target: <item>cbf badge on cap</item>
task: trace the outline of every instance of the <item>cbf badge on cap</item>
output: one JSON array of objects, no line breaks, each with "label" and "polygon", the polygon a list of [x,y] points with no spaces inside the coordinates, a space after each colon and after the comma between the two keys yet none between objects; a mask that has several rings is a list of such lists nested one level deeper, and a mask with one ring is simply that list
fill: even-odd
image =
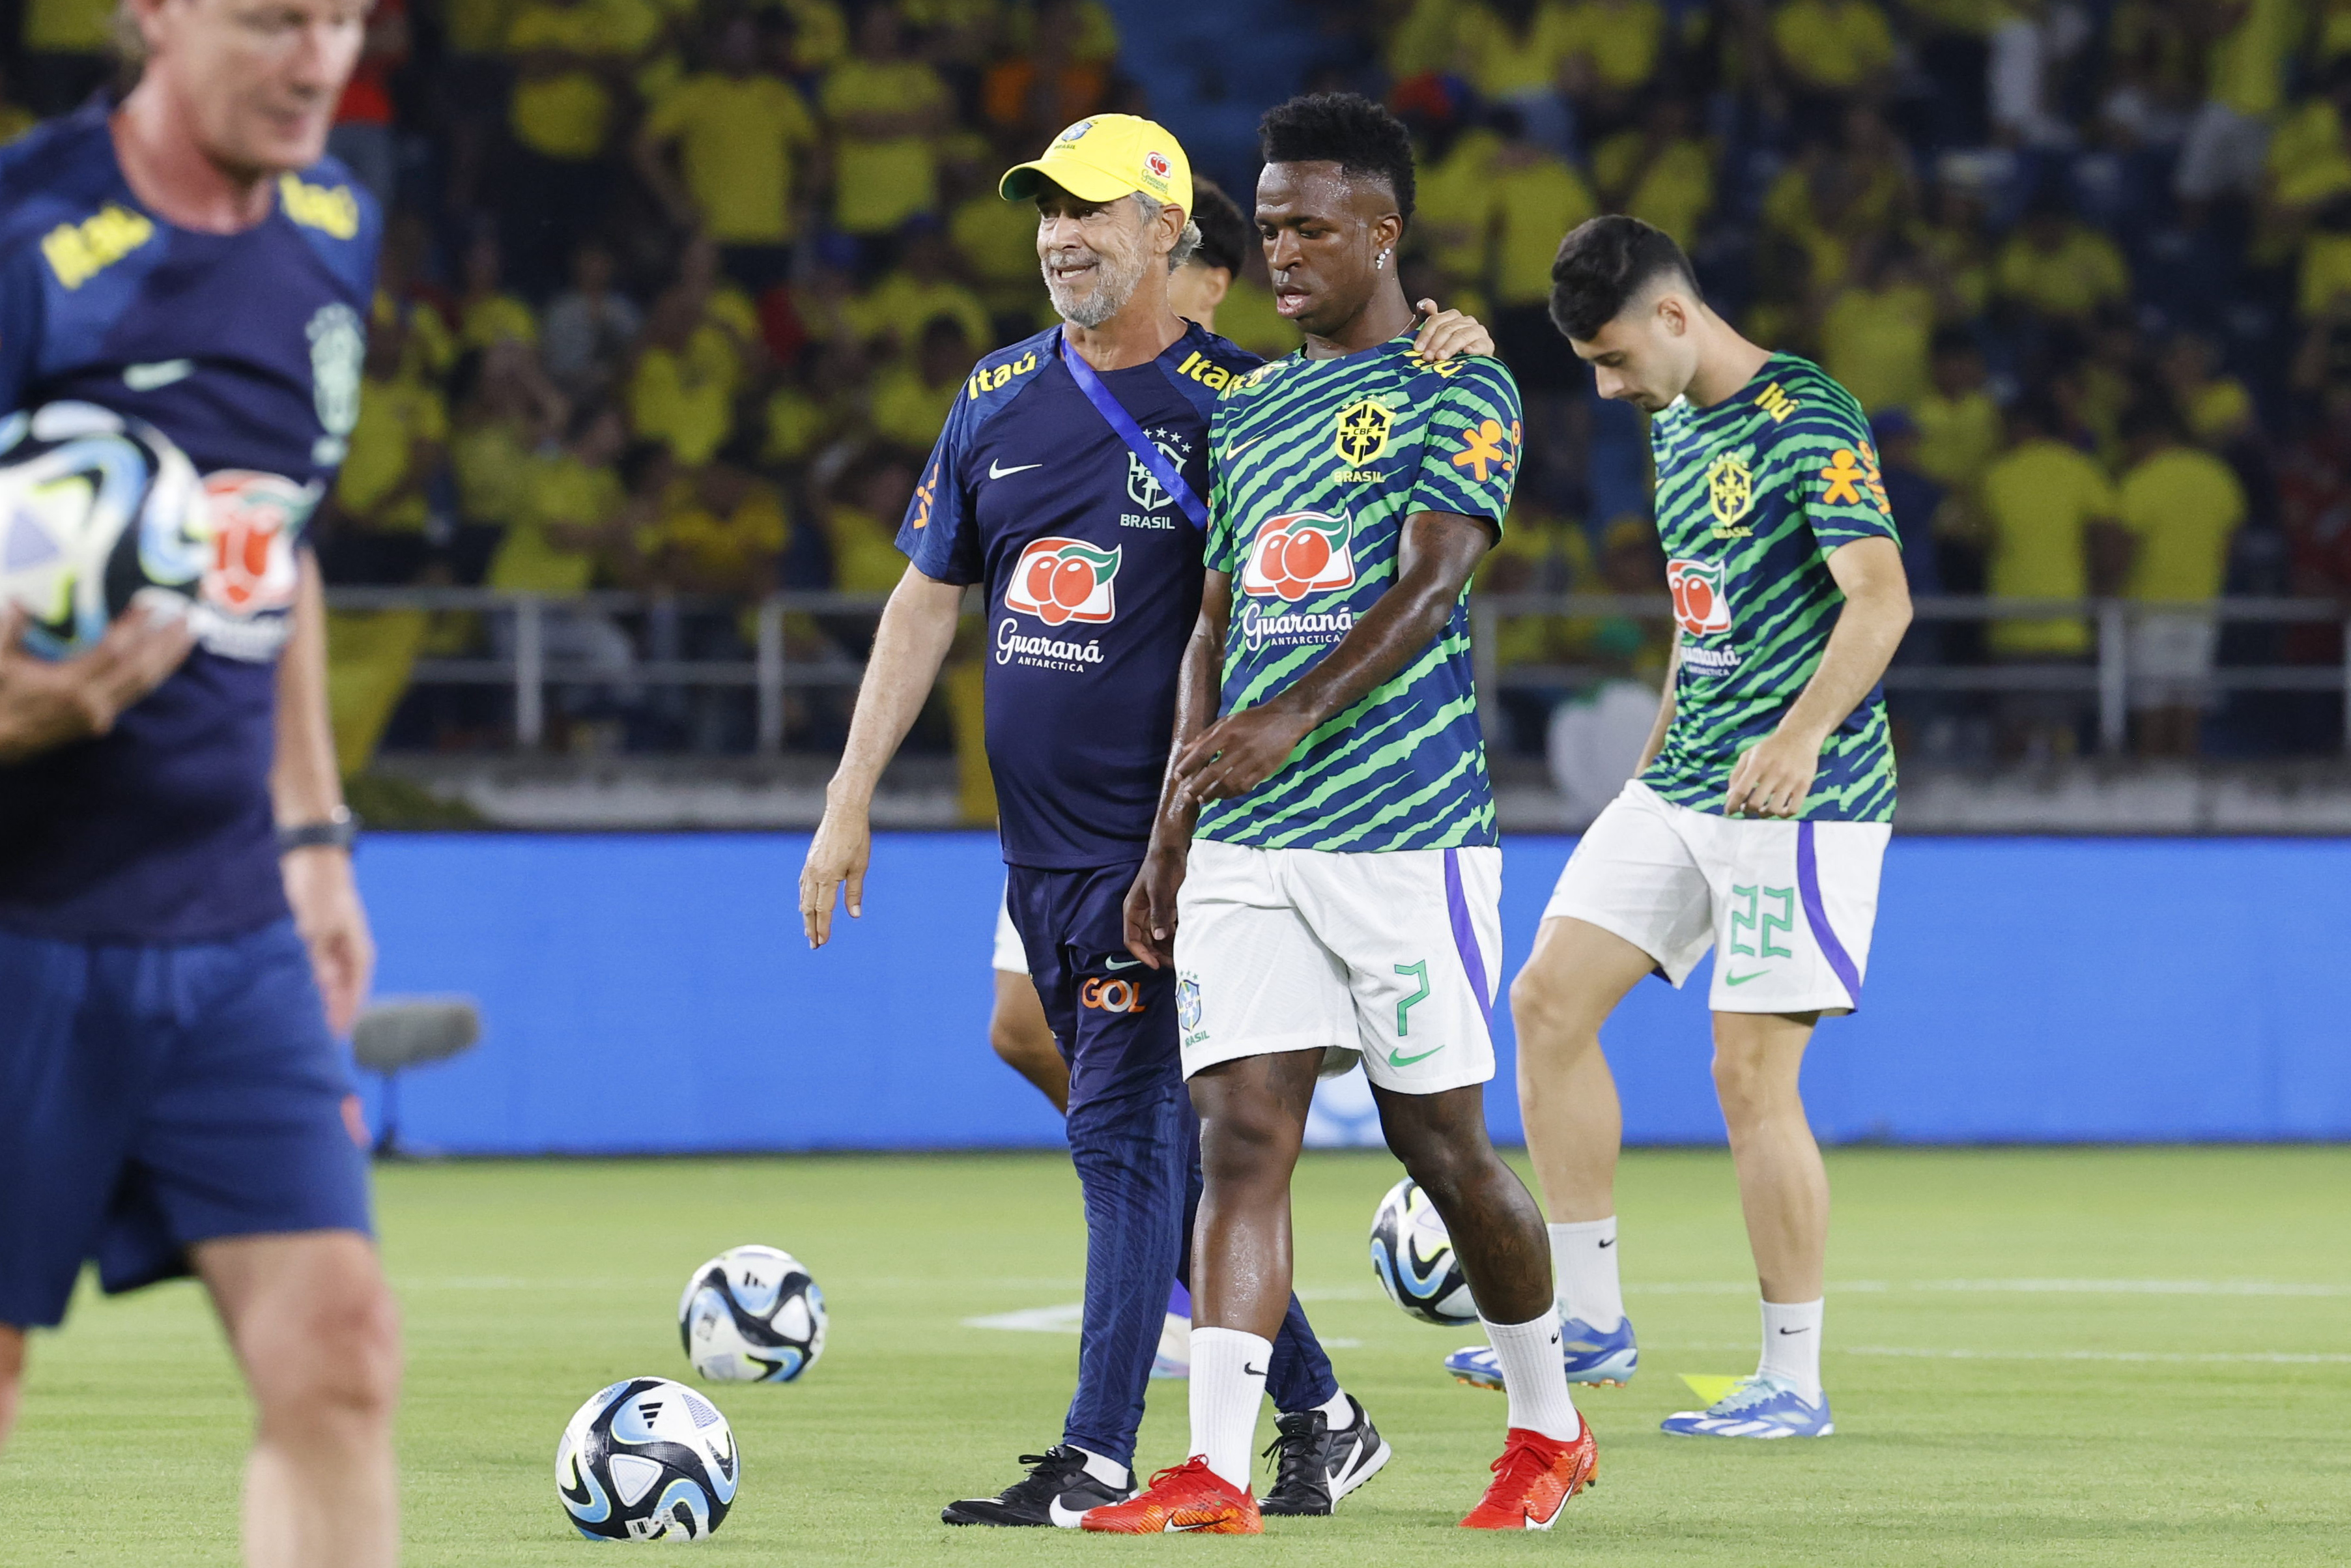
[{"label": "cbf badge on cap", "polygon": [[1191,213],[1193,202],[1192,178],[1187,158],[1175,136],[1155,121],[1130,115],[1105,114],[1077,121],[1060,133],[1038,159],[1014,166],[1002,178],[998,190],[1005,200],[1030,201],[1048,181],[1086,202],[1106,202],[1138,193]]}]

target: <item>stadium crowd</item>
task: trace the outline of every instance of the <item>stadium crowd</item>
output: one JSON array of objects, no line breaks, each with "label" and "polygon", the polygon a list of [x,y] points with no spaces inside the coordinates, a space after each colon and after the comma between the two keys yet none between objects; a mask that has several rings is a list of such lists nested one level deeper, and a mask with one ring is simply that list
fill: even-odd
[{"label": "stadium crowd", "polygon": [[[2133,600],[2134,744],[2150,755],[2336,745],[2340,696],[2210,693],[2211,664],[2340,662],[2337,625],[2216,624],[2223,594],[2351,597],[2351,0],[1298,0],[1318,28],[1299,84],[1370,92],[1406,119],[1425,152],[1407,283],[1489,320],[1528,399],[1530,459],[1508,533],[1479,580],[1487,590],[1659,594],[1641,417],[1602,402],[1543,312],[1552,255],[1565,230],[1602,211],[1633,212],[1682,241],[1715,301],[1757,341],[1816,357],[1872,413],[1917,592]],[[749,657],[752,601],[776,588],[886,591],[904,566],[891,541],[928,446],[977,355],[1050,324],[1027,208],[998,200],[994,179],[1074,120],[1113,110],[1185,120],[1120,71],[1120,29],[1102,0],[380,0],[330,145],[389,214],[358,429],[319,533],[330,582],[648,591],[652,612],[550,614],[549,653],[611,677],[554,704],[555,742],[580,748],[740,750],[751,744],[747,697],[632,686],[635,661]],[[354,763],[373,747],[502,745],[507,716],[487,692],[404,687],[417,656],[496,649],[512,632],[498,617],[381,611],[338,618],[338,689]],[[1662,675],[1670,623],[1640,617],[1511,616],[1499,629],[1503,663],[1561,668],[1563,685],[1508,693],[1514,745],[1539,750],[1545,715],[1576,681]],[[0,134],[71,109],[108,82],[113,0],[19,0]],[[1992,698],[1910,692],[1897,708],[1906,746],[1940,756],[2064,756],[2081,742],[2087,695],[2025,691]],[[1906,662],[2063,665],[2093,656],[2093,623],[2063,617],[1918,623]],[[1229,279],[1216,328],[1261,353],[1294,347],[1245,222],[1207,204],[1206,260]],[[871,622],[827,615],[787,622],[792,657],[855,659]],[[791,744],[836,744],[846,704],[795,692]],[[931,744],[950,745],[977,687],[953,682]]]}]

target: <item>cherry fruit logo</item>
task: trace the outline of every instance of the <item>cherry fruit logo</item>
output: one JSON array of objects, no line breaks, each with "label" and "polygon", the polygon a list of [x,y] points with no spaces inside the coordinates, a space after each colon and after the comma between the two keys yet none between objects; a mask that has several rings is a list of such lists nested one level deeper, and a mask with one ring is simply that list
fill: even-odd
[{"label": "cherry fruit logo", "polygon": [[1677,622],[1685,632],[1695,636],[1729,631],[1732,623],[1728,598],[1723,590],[1721,564],[1689,560],[1671,560],[1667,567],[1668,583]]},{"label": "cherry fruit logo", "polygon": [[1102,549],[1079,539],[1049,536],[1028,544],[1014,568],[1004,596],[1007,609],[1035,616],[1050,627],[1068,622],[1100,623],[1110,622],[1116,612],[1113,583],[1121,560],[1121,549]]},{"label": "cherry fruit logo", "polygon": [[1351,529],[1347,518],[1314,512],[1303,512],[1275,517],[1259,526],[1242,575],[1245,592],[1295,602],[1309,593],[1353,586],[1357,579],[1350,544]]}]

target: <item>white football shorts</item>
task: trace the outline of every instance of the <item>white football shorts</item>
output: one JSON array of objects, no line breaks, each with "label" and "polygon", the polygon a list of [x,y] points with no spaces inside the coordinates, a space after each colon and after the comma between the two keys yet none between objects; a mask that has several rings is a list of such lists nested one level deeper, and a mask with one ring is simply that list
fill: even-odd
[{"label": "white football shorts", "polygon": [[1030,973],[1023,941],[1009,914],[1008,885],[1007,894],[1000,902],[994,942],[993,968],[1011,972],[1026,976]]},{"label": "white football shorts", "polygon": [[1228,1060],[1301,1050],[1322,1050],[1325,1076],[1345,1071],[1359,1057],[1372,1083],[1389,1091],[1425,1095],[1488,1081],[1495,1071],[1489,1022],[1500,967],[1500,851],[1494,847],[1367,852],[1263,849],[1195,840],[1179,898],[1176,960],[1183,1065],[1186,1077]]},{"label": "white football shorts", "polygon": [[1881,866],[1891,824],[1728,818],[1670,803],[1635,779],[1586,831],[1560,877],[1543,918],[1578,918],[1619,936],[1648,954],[1677,989],[1711,946],[1719,952],[1708,998],[1712,1011],[1764,1013],[1847,1012],[1857,1008],[1874,928]]}]

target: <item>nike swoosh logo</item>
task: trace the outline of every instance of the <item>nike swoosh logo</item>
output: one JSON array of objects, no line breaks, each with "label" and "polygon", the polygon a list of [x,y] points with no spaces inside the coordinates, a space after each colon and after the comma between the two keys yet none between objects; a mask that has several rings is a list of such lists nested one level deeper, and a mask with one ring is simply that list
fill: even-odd
[{"label": "nike swoosh logo", "polygon": [[1248,1366],[1245,1362],[1244,1370],[1246,1375],[1253,1376],[1263,1376],[1267,1375],[1266,1369],[1256,1368]]},{"label": "nike swoosh logo", "polygon": [[1806,1328],[1791,1329],[1782,1327],[1776,1332],[1782,1335],[1788,1335],[1800,1334],[1810,1331]]},{"label": "nike swoosh logo", "polygon": [[1390,1066],[1399,1068],[1412,1064],[1434,1055],[1446,1048],[1441,1045],[1429,1051],[1407,1057],[1403,1056],[1392,1050],[1388,1055],[1387,1061]]},{"label": "nike swoosh logo", "polygon": [[1049,1517],[1053,1527],[1067,1529],[1080,1529],[1085,1510],[1071,1510],[1064,1507],[1058,1496],[1049,1502]]},{"label": "nike swoosh logo", "polygon": [[1141,964],[1142,960],[1131,957],[1123,961],[1112,958],[1105,957],[1103,961],[1103,968],[1115,971],[1135,967]]},{"label": "nike swoosh logo", "polygon": [[183,358],[162,361],[126,365],[122,373],[122,381],[129,390],[141,392],[158,390],[187,378],[193,373],[195,367],[193,360]]},{"label": "nike swoosh logo", "polygon": [[996,461],[992,461],[988,472],[988,478],[998,479],[1014,474],[1041,467],[1042,463],[1034,463],[1008,467],[1003,466]]},{"label": "nike swoosh logo", "polygon": [[1598,1248],[1604,1249],[1615,1244],[1615,1239],[1613,1238],[1602,1240],[1597,1243]]},{"label": "nike swoosh logo", "polygon": [[1742,976],[1725,976],[1725,985],[1735,987],[1761,977],[1769,971],[1755,971]]}]

